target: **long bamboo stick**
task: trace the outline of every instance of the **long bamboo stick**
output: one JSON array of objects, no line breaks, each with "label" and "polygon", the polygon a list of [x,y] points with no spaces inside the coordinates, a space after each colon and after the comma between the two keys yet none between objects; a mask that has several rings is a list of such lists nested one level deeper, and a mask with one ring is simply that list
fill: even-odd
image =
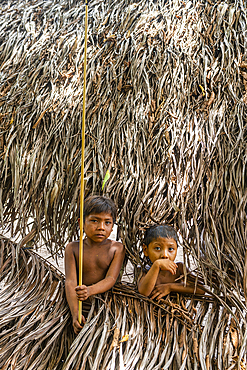
[{"label": "long bamboo stick", "polygon": [[[85,128],[86,94],[86,76],[87,54],[87,40],[88,18],[88,4],[87,0],[85,0],[85,34],[84,57],[84,74],[83,97],[83,104],[82,127],[82,143],[81,166],[81,180],[80,203],[80,231],[79,254],[79,285],[82,285],[83,267],[83,217],[84,195],[84,160],[85,154],[84,156],[85,146]],[[79,300],[78,320],[81,325],[82,304]]]}]

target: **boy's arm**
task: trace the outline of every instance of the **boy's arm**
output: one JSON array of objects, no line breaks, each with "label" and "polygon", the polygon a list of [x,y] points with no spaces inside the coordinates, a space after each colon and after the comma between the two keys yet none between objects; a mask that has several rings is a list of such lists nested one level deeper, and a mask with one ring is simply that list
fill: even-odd
[{"label": "boy's arm", "polygon": [[166,270],[170,271],[174,276],[175,274],[178,266],[173,262],[168,259],[157,259],[152,265],[147,274],[143,277],[141,279],[138,284],[138,290],[142,295],[149,296],[153,290],[155,286],[160,270]]},{"label": "boy's arm", "polygon": [[111,289],[114,285],[119,275],[123,262],[125,254],[125,249],[122,243],[116,242],[117,244],[114,256],[104,279],[99,281],[95,284],[88,286],[83,285],[81,286],[76,287],[76,291],[77,297],[80,300],[85,300],[90,296],[100,293],[103,293]]},{"label": "boy's arm", "polygon": [[[77,285],[77,274],[75,257],[73,251],[73,242],[67,245],[65,249],[65,274],[66,278],[65,283],[65,289],[67,301],[69,305],[73,321],[73,327],[76,334],[78,334],[82,328],[78,320],[78,300],[76,294],[75,288]],[[82,322],[85,323],[85,319],[83,315],[82,318]]]},{"label": "boy's arm", "polygon": [[[152,292],[151,299],[157,298],[158,300],[172,292],[180,293],[185,294],[198,294],[202,295],[206,293],[196,285],[196,289],[194,284],[188,281],[186,287],[183,282],[170,282],[172,283],[161,284],[157,285]],[[184,273],[183,267],[184,269],[184,267],[183,263],[178,263],[178,271],[177,269],[178,279],[180,278],[178,277],[183,277]],[[187,270],[186,268],[187,272],[190,272]]]},{"label": "boy's arm", "polygon": [[156,298],[158,300],[172,292],[180,293],[185,294],[200,294],[202,295],[206,293],[203,290],[198,287],[197,286],[195,290],[195,286],[191,285],[184,286],[184,284],[182,283],[168,283],[164,284],[161,284],[156,286],[153,291],[151,296],[151,300],[152,299]]}]

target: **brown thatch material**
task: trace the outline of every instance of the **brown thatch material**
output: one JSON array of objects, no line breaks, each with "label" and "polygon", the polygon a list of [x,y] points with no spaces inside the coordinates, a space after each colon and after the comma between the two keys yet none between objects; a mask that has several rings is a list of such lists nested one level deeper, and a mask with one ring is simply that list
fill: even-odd
[{"label": "brown thatch material", "polygon": [[0,370],[17,369],[45,369],[60,369],[67,356],[74,337],[71,327],[71,319],[69,308],[66,301],[64,286],[64,276],[56,270],[38,255],[32,251],[20,249],[18,245],[5,238],[1,237],[0,240]]},{"label": "brown thatch material", "polygon": [[[89,4],[89,25],[85,167],[86,193],[100,192],[107,168],[111,175],[103,190],[118,203],[121,237],[135,266],[141,262],[140,254],[142,230],[148,223],[165,221],[174,225],[183,239],[185,261],[189,266],[189,256],[193,257],[198,267],[198,274],[216,298],[241,315],[240,325],[246,328],[244,297],[247,298],[247,218],[246,214],[247,192],[246,179],[247,137],[246,108],[247,98],[246,3],[242,0],[210,1],[186,1],[168,0],[135,2],[131,0],[102,2],[97,0]],[[13,235],[25,235],[33,228],[54,255],[63,253],[64,245],[75,235],[79,203],[81,140],[82,77],[84,42],[84,6],[79,0],[34,1],[2,0],[0,11],[0,220],[3,228],[9,227]],[[34,224],[27,225],[31,216]]]},{"label": "brown thatch material", "polygon": [[246,362],[247,333],[244,313],[234,307],[228,306],[229,302],[207,296],[189,298],[181,295],[169,296],[158,303],[138,294],[134,287],[118,284],[113,291],[95,298],[85,326],[75,339],[72,333],[72,325],[64,291],[64,276],[57,271],[33,251],[21,249],[9,240],[1,236],[0,263],[0,283],[2,287],[0,298],[0,366],[1,370],[17,369],[62,370],[91,369],[135,369],[142,370],[167,369],[190,369],[195,368],[210,369],[236,369],[239,363],[244,370]]},{"label": "brown thatch material", "polygon": [[[142,235],[139,227],[153,220],[173,223],[186,241],[185,248],[197,259],[206,283],[211,281],[211,270],[215,273],[221,286],[240,291],[247,287],[244,273],[246,246],[246,95],[246,37],[246,11],[241,0],[219,2],[214,5],[207,1],[182,3],[175,1],[157,3],[147,2],[91,2],[89,8],[89,27],[87,87],[87,117],[85,161],[86,194],[100,191],[106,170],[110,170],[111,176],[104,190],[118,203],[122,237],[134,262],[138,262],[139,241]],[[29,216],[34,217],[34,225],[53,253],[58,253],[75,232],[79,204],[82,83],[84,28],[84,7],[80,1],[69,2],[60,0],[52,3],[46,2],[35,3],[3,2],[1,6],[0,101],[1,137],[0,156],[0,219],[3,227],[10,226],[13,233],[27,234]]]}]

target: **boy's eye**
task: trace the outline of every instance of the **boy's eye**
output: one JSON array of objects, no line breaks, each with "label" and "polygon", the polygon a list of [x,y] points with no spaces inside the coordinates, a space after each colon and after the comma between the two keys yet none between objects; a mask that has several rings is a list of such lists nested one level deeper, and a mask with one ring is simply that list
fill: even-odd
[{"label": "boy's eye", "polygon": [[110,221],[106,221],[107,226],[108,225],[112,223]]},{"label": "boy's eye", "polygon": [[160,249],[160,247],[155,247],[155,250],[159,251]]},{"label": "boy's eye", "polygon": [[171,247],[170,249],[169,247],[169,251],[173,251],[175,249]]}]

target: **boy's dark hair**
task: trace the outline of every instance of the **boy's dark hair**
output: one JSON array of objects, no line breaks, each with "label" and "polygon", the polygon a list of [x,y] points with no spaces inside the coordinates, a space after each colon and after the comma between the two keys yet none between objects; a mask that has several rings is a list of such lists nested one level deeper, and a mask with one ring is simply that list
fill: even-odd
[{"label": "boy's dark hair", "polygon": [[93,213],[97,213],[96,214],[104,212],[111,214],[113,221],[113,223],[115,223],[117,214],[117,209],[115,203],[109,198],[104,196],[100,196],[94,195],[95,196],[90,196],[86,198],[84,204],[83,217],[84,221],[86,217]]},{"label": "boy's dark hair", "polygon": [[165,224],[160,224],[162,225],[154,225],[150,227],[145,231],[143,243],[148,247],[148,246],[152,241],[157,239],[159,237],[167,238],[171,238],[175,240],[178,245],[178,239],[177,234],[174,228],[170,226]]}]

